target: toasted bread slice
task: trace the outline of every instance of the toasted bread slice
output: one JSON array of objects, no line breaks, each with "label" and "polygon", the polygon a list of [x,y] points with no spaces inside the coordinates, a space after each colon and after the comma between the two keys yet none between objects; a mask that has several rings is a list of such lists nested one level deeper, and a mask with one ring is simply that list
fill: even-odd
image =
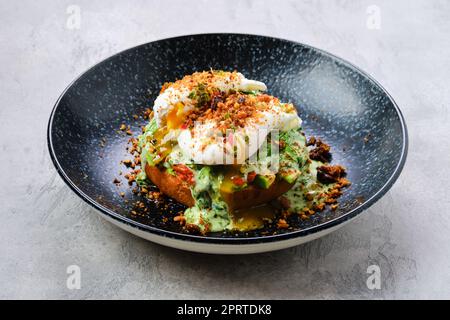
[{"label": "toasted bread slice", "polygon": [[[262,189],[252,185],[242,190],[231,192],[222,191],[221,194],[224,200],[227,204],[230,210],[235,210],[253,207],[265,203],[269,202],[277,198],[289,190],[293,185],[293,183],[289,183],[283,180],[276,180],[268,189]],[[192,196],[189,184],[177,176],[169,174],[164,170],[162,170],[157,167],[146,164],[145,171],[148,178],[159,188],[161,192],[181,203],[189,207],[195,206],[195,201]]]},{"label": "toasted bread slice", "polygon": [[190,187],[187,181],[184,181],[177,176],[172,175],[168,173],[164,170],[162,170],[157,167],[146,164],[145,169],[146,174],[149,179],[159,188],[161,192],[181,203],[186,206],[191,207],[195,205],[195,201],[192,196],[191,192]]},{"label": "toasted bread slice", "polygon": [[294,184],[290,184],[283,180],[277,180],[267,189],[262,189],[255,186],[251,185],[241,190],[232,192],[227,192],[221,191],[221,194],[224,200],[227,204],[230,210],[236,210],[254,207],[262,204],[267,203],[277,198],[289,190]]}]

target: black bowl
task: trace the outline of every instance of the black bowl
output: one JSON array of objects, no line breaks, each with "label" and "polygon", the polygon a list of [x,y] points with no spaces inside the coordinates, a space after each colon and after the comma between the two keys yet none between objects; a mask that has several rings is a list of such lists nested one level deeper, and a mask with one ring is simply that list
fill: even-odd
[{"label": "black bowl", "polygon": [[[198,251],[216,252],[221,250],[189,248],[189,244],[197,248],[207,245],[228,246],[232,252],[238,252],[237,246],[273,244],[246,252],[262,251],[274,249],[273,242],[280,242],[292,245],[304,242],[328,232],[357,215],[376,201],[390,188],[402,170],[407,155],[407,130],[401,112],[389,94],[375,81],[356,67],[330,54],[303,44],[263,36],[234,34],[203,34],[177,37],[144,44],[119,53],[97,64],[74,81],[59,98],[51,115],[48,128],[48,142],[51,156],[58,171],[67,184],[83,199],[96,208],[111,221],[132,232],[161,243]],[[118,174],[124,168],[119,164],[126,154],[128,136],[117,130],[122,123],[132,124],[132,131],[137,133],[144,120],[134,120],[133,115],[142,113],[144,109],[151,107],[163,83],[180,78],[184,75],[210,69],[239,70],[248,78],[266,82],[269,93],[297,106],[306,134],[320,137],[332,146],[333,162],[345,165],[352,185],[340,199],[340,207],[335,211],[326,210],[305,221],[299,221],[294,230],[279,231],[261,230],[245,233],[223,233],[199,236],[182,233],[177,223],[172,222],[172,217],[184,207],[169,199],[157,204],[133,193],[125,182],[119,188],[112,182],[116,178],[125,179]],[[131,214],[135,201],[144,201],[151,212]],[[125,192],[125,198],[120,197],[119,192]]]}]

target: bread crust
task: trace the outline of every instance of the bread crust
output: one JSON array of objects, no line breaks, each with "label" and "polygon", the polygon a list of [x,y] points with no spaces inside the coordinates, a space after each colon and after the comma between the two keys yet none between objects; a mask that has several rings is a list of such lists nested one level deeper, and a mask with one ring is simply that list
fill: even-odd
[{"label": "bread crust", "polygon": [[[222,197],[227,204],[230,210],[237,210],[257,206],[271,201],[277,198],[289,190],[294,185],[282,180],[277,180],[267,189],[261,189],[252,185],[240,191],[233,192],[231,193],[221,192]],[[172,175],[157,167],[146,164],[145,171],[148,178],[159,188],[161,192],[181,203],[186,206],[191,207],[195,205],[195,201],[192,196],[189,184],[178,176]]]},{"label": "bread crust", "polygon": [[186,206],[191,207],[195,205],[195,201],[192,196],[190,188],[188,182],[184,181],[177,176],[169,174],[165,170],[161,170],[155,166],[152,166],[146,163],[145,170],[146,174],[149,179],[159,188],[161,192],[181,203]]},{"label": "bread crust", "polygon": [[221,192],[222,197],[227,204],[230,210],[236,210],[248,208],[253,207],[270,202],[270,201],[274,200],[292,188],[293,184],[290,184],[283,180],[277,180],[267,189],[262,189],[255,186],[251,185],[244,189],[236,192],[230,193]]}]

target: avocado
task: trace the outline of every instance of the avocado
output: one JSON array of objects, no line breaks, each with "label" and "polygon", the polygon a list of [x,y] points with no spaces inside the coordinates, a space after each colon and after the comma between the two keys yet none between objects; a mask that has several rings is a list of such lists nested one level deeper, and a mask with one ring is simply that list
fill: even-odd
[{"label": "avocado", "polygon": [[291,170],[287,172],[281,172],[280,174],[283,179],[287,182],[291,184],[295,182],[300,175],[300,171],[296,170]]},{"label": "avocado", "polygon": [[274,175],[263,175],[257,174],[254,181],[255,185],[263,189],[267,189],[272,185],[275,180],[276,176]]}]

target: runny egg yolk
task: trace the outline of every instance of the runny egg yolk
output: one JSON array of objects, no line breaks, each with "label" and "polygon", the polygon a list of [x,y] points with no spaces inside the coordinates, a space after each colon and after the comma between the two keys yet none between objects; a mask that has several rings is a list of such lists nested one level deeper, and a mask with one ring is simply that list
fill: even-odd
[{"label": "runny egg yolk", "polygon": [[238,188],[243,185],[236,179],[242,179],[242,183],[245,184],[246,182],[241,176],[240,170],[240,166],[232,165],[230,166],[226,166],[226,171],[224,172],[224,176],[220,186],[220,190],[221,192],[230,193],[234,192],[236,188]]},{"label": "runny egg yolk", "polygon": [[170,129],[178,129],[185,121],[186,116],[184,112],[184,104],[181,102],[177,102],[174,108],[172,108],[169,112],[167,116],[167,128]]}]

